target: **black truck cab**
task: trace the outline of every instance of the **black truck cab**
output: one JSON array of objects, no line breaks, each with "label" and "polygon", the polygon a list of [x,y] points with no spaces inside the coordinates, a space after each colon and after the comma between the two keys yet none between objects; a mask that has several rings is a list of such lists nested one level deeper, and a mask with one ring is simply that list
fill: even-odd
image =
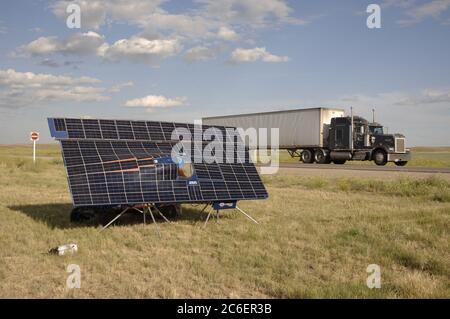
[{"label": "black truck cab", "polygon": [[362,117],[357,116],[351,117],[344,117],[332,118],[329,128],[328,141],[327,141],[330,160],[340,164],[348,160],[374,160],[377,165],[384,165],[388,162],[393,162],[398,166],[404,166],[411,157],[410,152],[405,146],[405,136],[401,134],[385,134],[382,125],[374,122],[370,123]]}]

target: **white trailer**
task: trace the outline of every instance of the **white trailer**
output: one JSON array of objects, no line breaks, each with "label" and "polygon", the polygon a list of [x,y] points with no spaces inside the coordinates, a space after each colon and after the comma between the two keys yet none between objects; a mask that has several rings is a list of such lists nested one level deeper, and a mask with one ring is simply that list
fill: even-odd
[{"label": "white trailer", "polygon": [[210,125],[219,125],[233,127],[239,127],[244,129],[253,128],[257,129],[264,128],[268,128],[268,142],[271,141],[270,128],[279,128],[279,149],[288,149],[312,147],[326,147],[328,138],[328,127],[332,118],[340,117],[344,116],[344,109],[320,108],[309,108],[307,109],[299,109],[248,114],[231,115],[227,116],[207,117],[203,118],[203,124]]}]

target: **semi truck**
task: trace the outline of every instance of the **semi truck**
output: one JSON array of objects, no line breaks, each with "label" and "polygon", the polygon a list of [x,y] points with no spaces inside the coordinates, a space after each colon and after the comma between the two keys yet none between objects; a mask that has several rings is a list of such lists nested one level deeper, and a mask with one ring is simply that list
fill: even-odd
[{"label": "semi truck", "polygon": [[230,127],[238,127],[243,129],[254,128],[259,132],[259,128],[266,128],[268,133],[267,141],[271,141],[270,128],[279,128],[279,148],[287,150],[291,157],[299,157],[303,163],[333,164],[343,164],[347,161],[372,161],[381,166],[391,162],[398,166],[405,166],[411,157],[410,150],[406,148],[405,137],[402,133],[388,134],[382,125],[374,121],[370,122],[359,116],[354,116],[352,111],[350,116],[346,116],[343,109],[319,107],[315,108],[299,109],[248,114],[207,117],[202,119],[203,124],[210,125],[220,125]]}]

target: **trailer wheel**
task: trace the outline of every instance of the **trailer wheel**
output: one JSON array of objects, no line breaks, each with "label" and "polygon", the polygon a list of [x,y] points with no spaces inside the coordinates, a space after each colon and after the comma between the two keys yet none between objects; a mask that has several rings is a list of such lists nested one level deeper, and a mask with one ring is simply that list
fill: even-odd
[{"label": "trailer wheel", "polygon": [[306,164],[312,163],[314,162],[314,158],[312,153],[311,150],[307,149],[304,149],[301,154],[301,158],[303,162],[304,163],[308,163]]},{"label": "trailer wheel", "polygon": [[333,163],[336,164],[341,165],[346,163],[346,160],[333,160]]},{"label": "trailer wheel", "polygon": [[330,159],[329,158],[323,149],[317,149],[314,153],[314,158],[317,163],[322,164],[328,164],[330,163]]},{"label": "trailer wheel", "polygon": [[386,165],[387,161],[387,155],[385,151],[381,150],[378,150],[374,153],[373,158],[373,159],[376,165],[381,166],[382,166]]},{"label": "trailer wheel", "polygon": [[181,205],[167,205],[161,206],[157,205],[158,210],[166,217],[170,218],[174,218],[178,216],[180,214],[181,210]]},{"label": "trailer wheel", "polygon": [[400,162],[395,162],[395,165],[398,166],[404,166],[409,162],[405,161],[398,161]]},{"label": "trailer wheel", "polygon": [[71,211],[70,220],[72,222],[78,223],[83,222],[88,222],[93,220],[96,216],[96,212],[94,208],[84,207],[76,207]]}]

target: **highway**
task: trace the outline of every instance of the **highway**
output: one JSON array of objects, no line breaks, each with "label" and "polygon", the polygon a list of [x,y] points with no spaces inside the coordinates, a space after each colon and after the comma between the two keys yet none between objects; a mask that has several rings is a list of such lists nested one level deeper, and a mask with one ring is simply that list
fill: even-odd
[{"label": "highway", "polygon": [[337,177],[350,178],[383,179],[404,178],[428,178],[433,176],[445,179],[450,181],[450,168],[409,167],[384,166],[349,164],[340,165],[330,164],[314,164],[292,163],[280,163],[279,168],[276,174],[281,175],[304,177],[313,177],[317,176],[326,177]]}]

